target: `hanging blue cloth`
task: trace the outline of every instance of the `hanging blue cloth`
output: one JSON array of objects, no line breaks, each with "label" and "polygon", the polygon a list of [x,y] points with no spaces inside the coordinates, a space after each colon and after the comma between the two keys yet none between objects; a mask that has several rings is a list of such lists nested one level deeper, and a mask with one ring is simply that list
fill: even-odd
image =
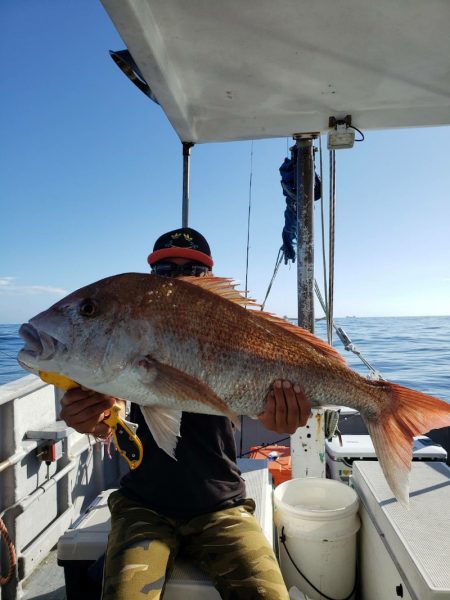
[{"label": "hanging blue cloth", "polygon": [[[282,248],[285,265],[290,261],[295,262],[296,252],[295,248],[297,233],[296,180],[296,152],[294,148],[292,155],[292,159],[286,158],[285,159],[279,170],[281,177],[281,184],[284,195],[286,199],[286,208],[284,213],[285,223],[282,233],[282,237],[283,243]],[[321,182],[316,172],[315,174],[314,197],[315,201],[321,198]]]}]

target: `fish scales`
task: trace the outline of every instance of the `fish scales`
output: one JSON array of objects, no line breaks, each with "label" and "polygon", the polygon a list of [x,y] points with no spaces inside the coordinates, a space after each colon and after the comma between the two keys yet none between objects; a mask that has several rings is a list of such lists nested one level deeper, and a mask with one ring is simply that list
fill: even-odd
[{"label": "fish scales", "polygon": [[[264,400],[271,384],[278,376],[299,383],[308,379],[308,367],[318,368],[317,362],[322,362],[321,368],[329,376],[333,371],[333,365],[312,348],[305,348],[296,336],[270,322],[263,322],[251,311],[243,311],[241,307],[219,297],[214,305],[205,301],[204,290],[196,288],[190,290],[189,309],[180,312],[180,306],[184,306],[185,290],[178,286],[178,292],[170,295],[170,306],[164,310],[155,336],[164,341],[167,351],[162,360],[204,381],[237,413],[255,416],[263,410]],[[311,387],[311,401],[317,405],[323,403],[323,394],[318,394],[315,387]],[[180,302],[176,295],[182,296]]]},{"label": "fish scales", "polygon": [[408,475],[411,461],[413,437],[450,424],[450,405],[428,395],[386,381],[369,381],[348,368],[339,353],[313,335],[278,318],[253,309],[252,302],[238,294],[228,280],[213,277],[181,279],[169,279],[147,274],[128,273],[107,278],[74,292],[22,326],[20,332],[26,344],[19,354],[20,365],[33,372],[53,372],[67,377],[88,388],[138,403],[157,443],[170,455],[174,454],[182,411],[224,414],[235,420],[241,414],[256,416],[261,413],[268,390],[276,379],[285,379],[300,385],[314,406],[331,404],[349,406],[359,411],[371,435],[380,464],[396,497],[406,505],[408,498]]}]

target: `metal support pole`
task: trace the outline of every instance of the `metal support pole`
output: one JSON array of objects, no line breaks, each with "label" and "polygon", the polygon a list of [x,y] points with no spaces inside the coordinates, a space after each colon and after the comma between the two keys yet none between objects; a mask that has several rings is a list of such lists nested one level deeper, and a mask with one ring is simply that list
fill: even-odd
[{"label": "metal support pole", "polygon": [[[313,227],[315,174],[314,169],[314,154],[313,141],[317,136],[309,134],[294,136],[296,143],[296,184],[297,196],[296,200],[297,210],[297,275],[298,297],[298,325],[314,333],[314,234]],[[325,477],[325,448],[324,425],[324,408],[316,408],[313,412],[306,425],[298,429],[291,437],[291,458],[292,474],[293,478],[318,477]]]},{"label": "metal support pole", "polygon": [[297,275],[298,297],[298,325],[314,333],[314,233],[313,229],[314,199],[314,184],[315,180],[314,171],[313,140],[315,136],[296,136],[297,163],[296,165],[297,197],[296,201],[297,207]]},{"label": "metal support pole", "polygon": [[191,142],[183,142],[183,186],[182,209],[182,227],[188,227],[189,198],[189,187],[190,165],[190,150],[195,144]]}]

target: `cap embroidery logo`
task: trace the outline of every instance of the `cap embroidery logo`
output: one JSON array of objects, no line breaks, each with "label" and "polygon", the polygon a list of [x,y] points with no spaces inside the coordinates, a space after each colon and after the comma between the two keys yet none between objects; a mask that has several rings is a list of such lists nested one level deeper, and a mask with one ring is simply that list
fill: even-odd
[{"label": "cap embroidery logo", "polygon": [[189,247],[192,248],[198,248],[198,245],[194,244],[193,242],[193,238],[190,234],[186,233],[177,232],[171,235],[172,239],[164,246],[167,247],[180,247],[174,242],[178,240],[178,238],[182,237],[189,243]]}]

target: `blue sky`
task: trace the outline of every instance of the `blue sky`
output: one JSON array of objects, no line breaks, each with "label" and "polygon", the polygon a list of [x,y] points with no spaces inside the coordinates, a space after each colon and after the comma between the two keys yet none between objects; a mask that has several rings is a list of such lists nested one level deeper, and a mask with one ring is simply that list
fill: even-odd
[{"label": "blue sky", "polygon": [[[180,142],[159,107],[152,103],[127,80],[109,58],[108,50],[124,48],[100,2],[94,0],[48,1],[3,0],[0,8],[1,80],[2,98],[0,160],[1,209],[0,236],[0,323],[15,323],[27,320],[72,290],[113,273],[147,270],[146,258],[157,235],[181,224],[182,163]],[[448,149],[450,128],[438,128],[384,132],[366,132],[366,140],[351,150],[337,152],[337,189],[335,301],[335,316],[450,315],[450,219]],[[212,246],[218,275],[230,276],[244,283],[250,170],[251,142],[197,145],[192,152],[190,225],[202,231]],[[252,207],[250,238],[249,291],[261,302],[269,283],[281,240],[284,206],[278,169],[284,159],[289,139],[257,141],[253,144]],[[296,265],[281,267],[266,308],[280,315],[296,316]],[[316,276],[322,282],[319,247]],[[318,205],[316,212],[317,240],[320,232]]]}]

